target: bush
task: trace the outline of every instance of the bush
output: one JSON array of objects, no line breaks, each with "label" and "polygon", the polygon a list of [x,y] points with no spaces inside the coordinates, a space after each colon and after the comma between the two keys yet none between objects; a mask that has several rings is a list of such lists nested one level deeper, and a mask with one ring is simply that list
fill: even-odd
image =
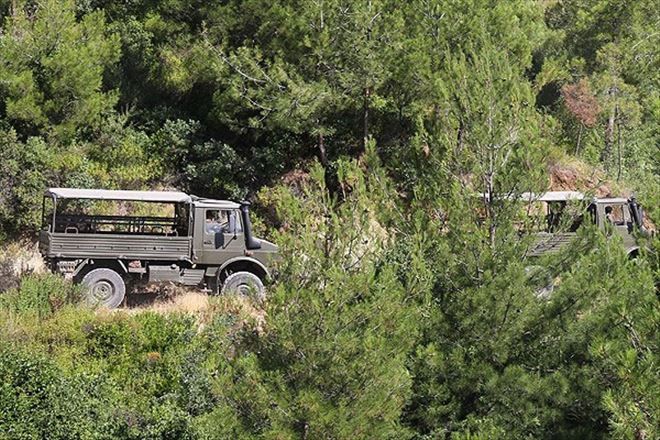
[{"label": "bush", "polygon": [[104,399],[108,394],[101,382],[95,377],[77,376],[67,377],[63,371],[42,356],[14,349],[1,349],[0,357],[0,438],[23,439],[44,438],[53,439],[98,438],[101,430],[105,427],[106,408],[113,407]]},{"label": "bush", "polygon": [[42,200],[42,193],[48,179],[48,174],[53,168],[54,153],[41,138],[31,138],[26,142],[19,141],[16,131],[12,130],[5,131],[0,128],[0,189],[0,229],[8,236],[29,230],[34,231],[40,223],[40,211]]},{"label": "bush", "polygon": [[42,275],[28,275],[21,280],[19,287],[10,290],[0,296],[0,310],[4,310],[12,313],[34,313],[41,317],[49,315],[60,309],[67,304],[73,304],[78,302],[80,298],[80,289],[68,281],[59,276],[52,274],[44,274]]}]

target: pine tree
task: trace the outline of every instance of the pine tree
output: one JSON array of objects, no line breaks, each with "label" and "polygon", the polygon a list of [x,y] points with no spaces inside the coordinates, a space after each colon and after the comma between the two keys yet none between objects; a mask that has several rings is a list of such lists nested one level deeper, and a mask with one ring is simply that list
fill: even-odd
[{"label": "pine tree", "polygon": [[0,84],[0,96],[6,108],[6,117],[24,136],[45,133],[52,133],[68,141],[79,130],[86,130],[100,124],[103,114],[111,110],[116,102],[116,96],[104,87],[103,78],[105,71],[119,59],[118,37],[107,32],[103,13],[99,11],[90,13],[78,20],[74,2],[45,1],[39,3],[35,10],[29,12],[30,6],[23,2],[16,2],[0,36],[0,76],[3,80]]},{"label": "pine tree", "polygon": [[[387,74],[401,25],[392,2],[377,0],[347,4],[335,1],[310,1],[301,2],[281,2],[274,8],[256,1],[247,6],[256,14],[249,29],[257,28],[255,35],[244,32],[229,38],[222,24],[208,29],[206,40],[217,65],[220,87],[215,97],[216,118],[238,130],[254,130],[270,132],[287,131],[295,136],[304,156],[316,155],[324,166],[344,152],[364,151],[365,142],[372,135],[377,113],[387,105],[380,91],[387,80]],[[229,11],[231,7],[222,7],[223,11]]]},{"label": "pine tree", "polygon": [[268,310],[266,334],[249,345],[251,353],[238,362],[246,382],[237,385],[247,393],[251,424],[260,421],[261,427],[253,427],[269,438],[401,438],[408,434],[399,425],[400,412],[410,394],[411,378],[406,368],[406,358],[416,334],[416,307],[397,278],[395,270],[385,259],[385,252],[396,238],[385,213],[393,207],[386,177],[373,161],[363,171],[355,161],[342,161],[337,165],[345,200],[340,203],[328,193],[320,164],[315,166],[299,197],[282,188],[273,195],[285,232],[277,237],[285,256]]}]

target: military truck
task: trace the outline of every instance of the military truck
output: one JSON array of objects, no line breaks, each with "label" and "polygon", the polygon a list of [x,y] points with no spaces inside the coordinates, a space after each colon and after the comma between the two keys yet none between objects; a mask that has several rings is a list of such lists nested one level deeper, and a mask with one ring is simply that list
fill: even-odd
[{"label": "military truck", "polygon": [[[269,275],[269,266],[278,251],[277,245],[253,236],[248,203],[204,198],[173,191],[131,191],[64,188],[49,188],[44,192],[42,224],[39,241],[40,252],[51,270],[84,285],[88,303],[112,308],[117,307],[124,301],[128,282],[174,282],[189,286],[198,286],[213,293],[235,293],[263,298],[265,281]],[[128,212],[131,204],[139,205],[145,213],[116,215],[118,211]]]},{"label": "military truck", "polygon": [[587,221],[609,234],[616,234],[620,236],[628,256],[634,259],[640,251],[636,239],[636,234],[646,235],[648,233],[643,224],[643,210],[634,198],[589,198],[580,192],[572,191],[553,191],[540,194],[525,193],[520,196],[525,205],[531,221],[527,222],[527,227],[531,226],[533,239],[526,255],[531,258],[530,265],[525,268],[529,282],[534,286],[538,297],[543,298],[549,297],[560,280],[551,268],[536,265],[532,262],[537,257],[557,252],[576,237],[578,228]]},{"label": "military truck", "polygon": [[556,191],[544,193],[538,196],[523,194],[523,198],[531,203],[537,202],[542,204],[542,218],[543,226],[542,231],[535,233],[535,240],[528,252],[528,256],[534,257],[556,252],[564,245],[573,239],[579,226],[586,220],[603,230],[608,230],[621,236],[627,253],[631,257],[636,257],[640,250],[633,232],[637,231],[643,234],[647,232],[643,224],[643,210],[634,198],[593,198],[588,204],[586,195],[573,191]]}]

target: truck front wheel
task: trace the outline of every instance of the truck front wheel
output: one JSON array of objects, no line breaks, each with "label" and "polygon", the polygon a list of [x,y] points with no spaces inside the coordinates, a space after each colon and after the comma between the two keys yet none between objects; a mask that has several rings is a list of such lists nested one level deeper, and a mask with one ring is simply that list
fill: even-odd
[{"label": "truck front wheel", "polygon": [[232,294],[237,294],[243,296],[252,298],[260,302],[265,299],[265,292],[263,284],[260,278],[251,272],[243,271],[239,271],[228,276],[224,281],[221,292],[223,295]]},{"label": "truck front wheel", "polygon": [[84,276],[81,283],[85,288],[85,302],[91,306],[101,306],[109,308],[116,308],[121,304],[125,296],[126,288],[125,283],[121,276],[113,270],[103,268],[92,270]]}]

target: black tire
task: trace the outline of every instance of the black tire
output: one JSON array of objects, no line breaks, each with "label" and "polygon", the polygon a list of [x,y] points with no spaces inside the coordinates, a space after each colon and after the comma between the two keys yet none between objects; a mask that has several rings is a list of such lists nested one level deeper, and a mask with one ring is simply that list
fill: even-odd
[{"label": "black tire", "polygon": [[113,270],[104,268],[102,269],[95,269],[87,273],[83,278],[81,283],[85,288],[84,299],[87,304],[94,307],[99,306],[106,307],[111,309],[120,306],[124,299],[126,291],[126,286],[124,280],[118,273]]},{"label": "black tire", "polygon": [[251,272],[239,271],[228,276],[224,281],[222,287],[221,294],[226,295],[234,294],[251,298],[260,302],[265,299],[265,291],[263,283],[260,278]]}]

